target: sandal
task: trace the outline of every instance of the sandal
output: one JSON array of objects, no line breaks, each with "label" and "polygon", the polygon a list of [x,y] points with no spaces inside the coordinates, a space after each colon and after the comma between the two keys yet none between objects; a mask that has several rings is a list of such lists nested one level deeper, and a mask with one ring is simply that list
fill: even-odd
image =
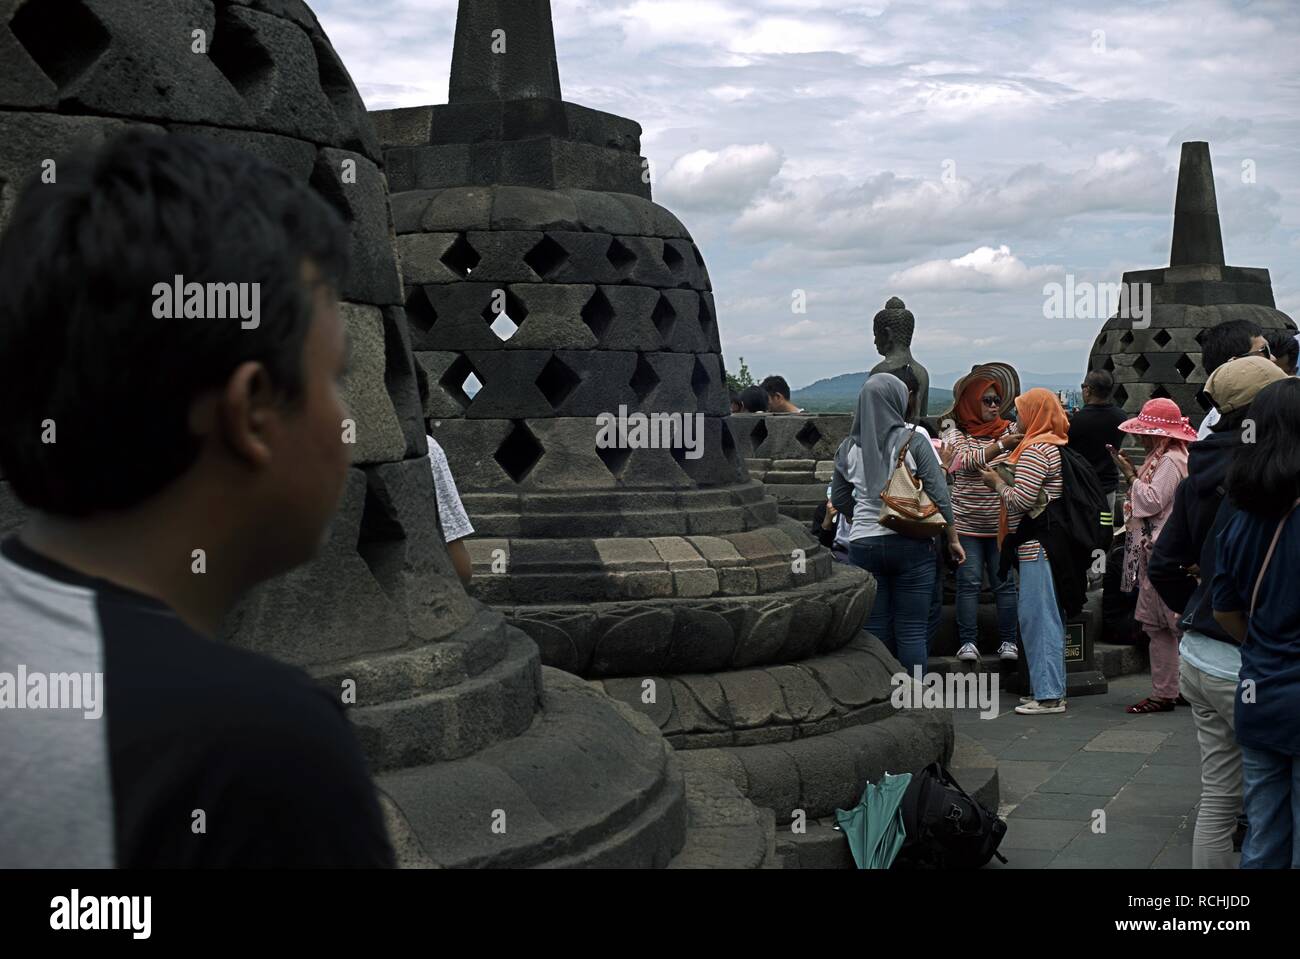
[{"label": "sandal", "polygon": [[1172,711],[1176,708],[1174,701],[1158,699],[1149,697],[1136,704],[1126,707],[1126,712],[1132,714],[1140,714]]}]

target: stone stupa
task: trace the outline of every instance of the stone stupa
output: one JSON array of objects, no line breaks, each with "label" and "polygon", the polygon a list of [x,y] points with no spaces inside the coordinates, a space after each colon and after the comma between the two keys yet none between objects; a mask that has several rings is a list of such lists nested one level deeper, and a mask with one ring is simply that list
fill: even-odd
[{"label": "stone stupa", "polygon": [[[415,357],[427,378],[429,430],[444,448],[477,534],[469,543],[476,576],[470,590],[535,639],[545,662],[586,677],[657,723],[689,768],[720,771],[784,823],[800,808],[812,819],[853,804],[865,782],[952,754],[951,716],[941,711],[897,711],[889,703],[896,661],[861,629],[875,586],[863,571],[837,563],[749,477],[729,419],[715,303],[703,257],[679,219],[653,201],[637,123],[562,100],[549,0],[461,0],[447,104],[374,112],[388,175]],[[704,442],[697,459],[680,448],[602,448],[597,417],[641,414],[700,415]],[[843,835],[828,831],[821,838],[843,852]]]},{"label": "stone stupa", "polygon": [[1209,145],[1198,141],[1182,143],[1169,267],[1125,272],[1122,285],[1151,284],[1151,312],[1148,326],[1142,328],[1131,318],[1117,314],[1104,324],[1090,353],[1089,368],[1111,371],[1117,384],[1113,400],[1134,416],[1150,398],[1171,397],[1197,426],[1205,412],[1195,399],[1208,378],[1200,360],[1202,332],[1228,319],[1251,319],[1264,330],[1297,329],[1293,319],[1276,309],[1268,269],[1226,266]]},{"label": "stone stupa", "polygon": [[[400,862],[413,866],[756,866],[771,858],[772,823],[723,778],[684,769],[654,724],[566,673],[542,667],[534,641],[464,592],[453,571],[440,533],[378,140],[352,82],[310,9],[299,0],[194,0],[184,3],[107,0],[0,0],[0,229],[18,187],[41,170],[41,161],[74,147],[87,148],[131,123],[220,140],[281,166],[331,201],[351,226],[351,269],[339,293],[354,355],[344,394],[358,426],[352,468],[328,544],[313,562],[256,590],[228,619],[224,638],[304,668],[337,694],[352,679],[358,701],[348,710],[372,766]],[[22,513],[0,476],[0,528],[16,526]],[[195,30],[205,31],[207,54],[192,49]]]}]

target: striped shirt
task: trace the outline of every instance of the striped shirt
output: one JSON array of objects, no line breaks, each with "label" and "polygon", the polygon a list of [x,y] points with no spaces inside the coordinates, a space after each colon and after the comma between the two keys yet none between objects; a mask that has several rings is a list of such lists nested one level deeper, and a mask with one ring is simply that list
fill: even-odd
[{"label": "striped shirt", "polygon": [[[943,434],[943,441],[955,450],[950,470],[952,481],[951,491],[957,533],[962,536],[989,538],[997,536],[1000,511],[1000,499],[983,481],[980,471],[986,468],[982,450],[998,438],[971,436],[954,427]],[[1004,435],[1015,431],[1015,425],[1009,423]],[[1000,454],[991,462],[998,463],[1004,459],[1005,454]]]},{"label": "striped shirt", "polygon": [[[1002,503],[1007,506],[1009,531],[1014,532],[1023,518],[1037,506],[1044,506],[1063,495],[1063,486],[1060,449],[1053,444],[1037,443],[1027,447],[1015,465],[1015,482],[1003,487],[1000,494]],[[1042,544],[1036,539],[1020,544],[1017,555],[1020,561],[1035,561]],[[983,460],[982,452],[977,452],[974,457],[978,462]]]}]

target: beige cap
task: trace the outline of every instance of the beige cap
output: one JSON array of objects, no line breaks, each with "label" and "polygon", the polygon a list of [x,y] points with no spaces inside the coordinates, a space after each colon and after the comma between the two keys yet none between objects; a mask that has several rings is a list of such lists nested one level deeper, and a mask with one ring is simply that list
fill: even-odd
[{"label": "beige cap", "polygon": [[1253,355],[1231,360],[1216,369],[1209,377],[1204,388],[1221,414],[1229,414],[1247,407],[1262,388],[1273,382],[1287,378],[1286,374],[1272,361],[1261,356]]}]

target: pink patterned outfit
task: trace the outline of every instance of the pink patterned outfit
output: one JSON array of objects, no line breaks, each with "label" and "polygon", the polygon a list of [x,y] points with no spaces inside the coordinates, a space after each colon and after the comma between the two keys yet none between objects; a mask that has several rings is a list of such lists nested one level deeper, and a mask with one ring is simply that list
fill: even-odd
[{"label": "pink patterned outfit", "polygon": [[1162,602],[1149,581],[1148,565],[1153,545],[1171,512],[1177,487],[1187,475],[1187,445],[1180,440],[1162,439],[1150,453],[1130,487],[1124,507],[1127,534],[1122,583],[1123,590],[1139,589],[1135,617],[1151,640],[1149,648],[1154,697],[1171,701],[1179,695],[1179,642],[1182,634],[1177,625],[1179,617]]}]

